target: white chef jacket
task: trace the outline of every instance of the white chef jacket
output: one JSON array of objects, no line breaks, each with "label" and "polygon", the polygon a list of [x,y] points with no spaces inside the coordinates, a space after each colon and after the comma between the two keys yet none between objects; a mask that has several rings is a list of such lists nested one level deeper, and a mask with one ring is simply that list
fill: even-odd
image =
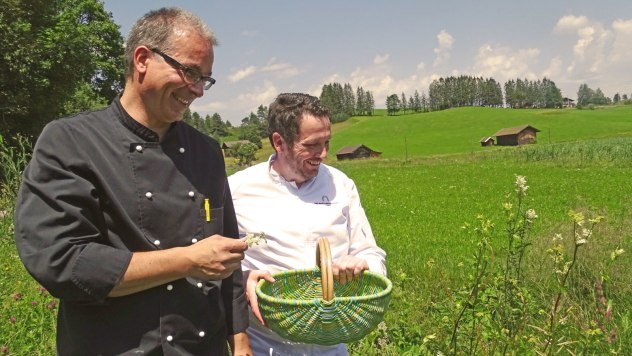
[{"label": "white chef jacket", "polygon": [[[367,260],[369,270],[386,275],[385,252],[377,246],[369,223],[363,208],[354,182],[338,169],[321,164],[317,176],[305,182],[298,188],[294,182],[288,182],[275,171],[271,164],[277,155],[272,155],[269,160],[236,173],[228,178],[240,232],[265,233],[268,243],[253,246],[246,251],[242,266],[242,270],[266,270],[272,272],[294,269],[313,268],[316,264],[316,253],[319,237],[328,237],[333,261],[347,254]],[[312,345],[308,348],[302,348],[280,337],[251,318],[251,326],[249,330],[250,341],[254,352],[265,350],[265,354],[299,355],[308,354],[320,355],[328,353],[332,355],[346,354],[346,347],[342,345],[331,347]]]}]

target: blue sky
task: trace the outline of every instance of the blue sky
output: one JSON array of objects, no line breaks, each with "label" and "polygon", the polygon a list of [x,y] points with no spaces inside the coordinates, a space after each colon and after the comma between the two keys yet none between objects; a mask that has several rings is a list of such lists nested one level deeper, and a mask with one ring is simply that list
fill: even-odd
[{"label": "blue sky", "polygon": [[429,82],[440,77],[470,75],[494,78],[502,84],[509,79],[524,78],[535,80],[546,77],[554,81],[565,96],[575,99],[580,84],[585,83],[592,89],[600,88],[610,98],[616,93],[632,95],[632,1],[628,0],[532,0],[528,1],[496,0],[393,1],[381,0],[327,0],[313,1],[283,0],[219,1],[105,0],[104,4],[125,37],[135,20],[150,10],[165,6],[178,6],[198,14],[214,31],[221,43],[215,50],[214,76],[219,83],[192,104],[191,109],[203,115],[216,113],[236,124],[262,104],[266,106],[281,92],[305,92],[318,96],[323,85],[331,82],[346,83],[372,91],[378,108],[385,107],[386,97],[392,93],[411,95],[416,90],[427,93]]}]

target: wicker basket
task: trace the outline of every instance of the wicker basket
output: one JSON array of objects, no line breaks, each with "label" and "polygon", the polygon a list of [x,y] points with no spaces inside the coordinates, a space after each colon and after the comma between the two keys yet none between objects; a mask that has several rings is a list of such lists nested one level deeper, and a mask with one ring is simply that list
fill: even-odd
[{"label": "wicker basket", "polygon": [[360,278],[350,281],[343,285],[333,280],[331,254],[327,238],[321,238],[318,243],[317,260],[319,267],[309,269],[285,271],[273,274],[276,282],[270,283],[263,279],[259,281],[256,290],[260,310],[269,327],[284,338],[296,342],[325,345],[351,342],[361,339],[377,326],[389,304],[392,284],[386,277],[374,272],[364,271]]}]

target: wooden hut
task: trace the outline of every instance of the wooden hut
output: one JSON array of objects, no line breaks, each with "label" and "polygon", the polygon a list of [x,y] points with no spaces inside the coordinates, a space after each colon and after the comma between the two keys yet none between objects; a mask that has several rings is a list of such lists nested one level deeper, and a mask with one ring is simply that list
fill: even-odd
[{"label": "wooden hut", "polygon": [[527,144],[534,143],[536,142],[536,133],[541,131],[529,125],[524,125],[516,127],[508,128],[504,128],[495,133],[494,136],[496,136],[496,144],[500,146],[511,146]]},{"label": "wooden hut", "polygon": [[249,143],[251,141],[245,140],[240,140],[236,141],[227,141],[223,142],[221,147],[226,157],[230,157],[231,155],[231,148],[235,147],[236,145],[241,144]]},{"label": "wooden hut", "polygon": [[381,153],[373,150],[362,144],[352,146],[347,146],[342,148],[336,152],[336,156],[338,160],[364,158],[377,157],[381,155]]},{"label": "wooden hut", "polygon": [[480,140],[481,146],[485,147],[486,146],[493,146],[495,141],[494,140],[492,137],[485,137]]}]

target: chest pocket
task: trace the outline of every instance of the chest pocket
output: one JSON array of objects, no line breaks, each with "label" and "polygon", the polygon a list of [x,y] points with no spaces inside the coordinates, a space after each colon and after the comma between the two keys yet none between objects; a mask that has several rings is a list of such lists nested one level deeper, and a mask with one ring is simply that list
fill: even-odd
[{"label": "chest pocket", "polygon": [[191,182],[173,163],[158,145],[145,145],[141,151],[133,152],[130,158],[133,170],[133,178],[136,186],[137,204],[134,214],[145,236],[150,243],[160,248],[188,245],[197,236],[201,235],[203,221],[199,215],[201,196]]},{"label": "chest pocket", "polygon": [[215,234],[223,234],[224,208],[222,207],[215,208],[210,208],[207,215],[207,209],[201,209],[200,212],[201,229],[197,233],[196,237],[198,240],[204,238],[211,236]]}]

